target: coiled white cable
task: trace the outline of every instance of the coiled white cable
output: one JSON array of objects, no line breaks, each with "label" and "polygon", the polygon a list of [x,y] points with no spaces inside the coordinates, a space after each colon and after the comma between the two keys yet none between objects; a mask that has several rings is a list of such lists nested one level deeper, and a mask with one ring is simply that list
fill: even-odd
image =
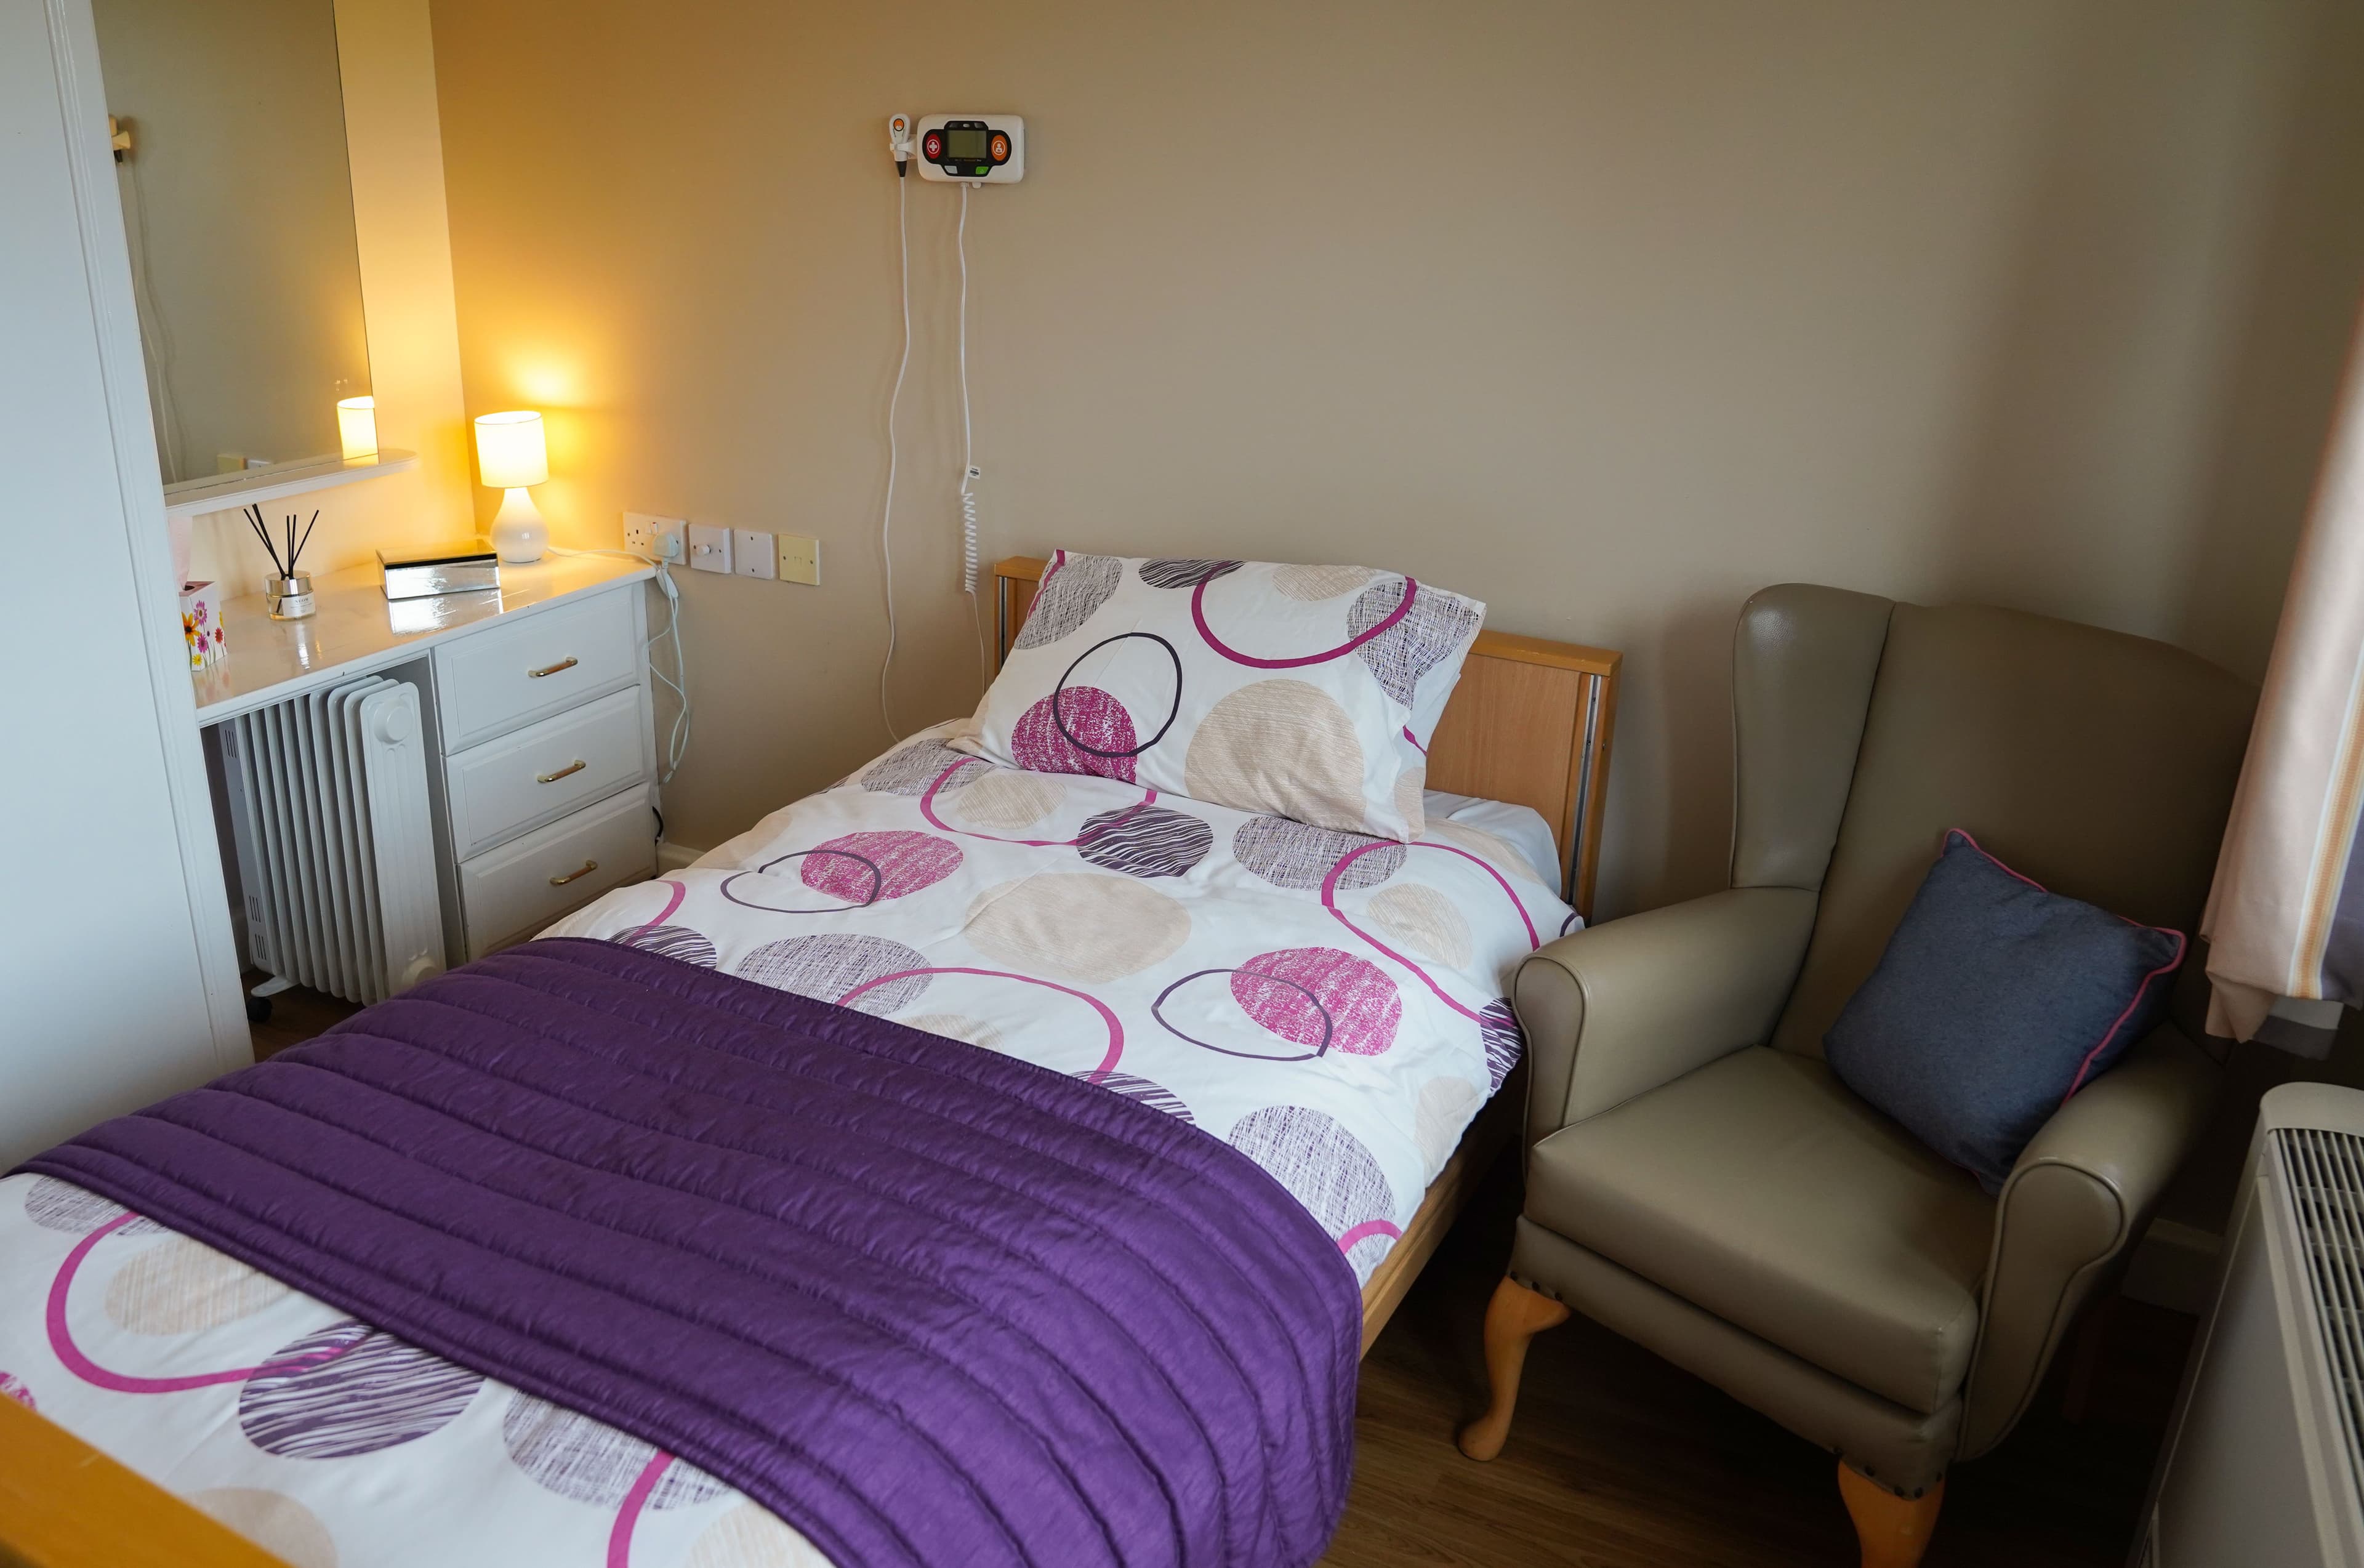
[{"label": "coiled white cable", "polygon": [[897,415],[909,361],[911,339],[908,238],[908,180],[899,168],[897,187],[902,345],[887,414],[889,468],[882,513],[880,545],[888,639],[879,674],[879,697],[882,717],[893,740],[902,739],[893,718],[888,695],[888,679],[897,641],[891,547],[891,516],[898,462]]},{"label": "coiled white cable", "polygon": [[979,474],[975,465],[966,352],[966,318],[969,288],[965,238],[971,186],[963,182],[956,240],[960,277],[959,324],[959,369],[964,440],[963,474],[960,488],[963,548],[962,589],[973,598],[976,591],[979,564],[977,499],[971,486]]}]

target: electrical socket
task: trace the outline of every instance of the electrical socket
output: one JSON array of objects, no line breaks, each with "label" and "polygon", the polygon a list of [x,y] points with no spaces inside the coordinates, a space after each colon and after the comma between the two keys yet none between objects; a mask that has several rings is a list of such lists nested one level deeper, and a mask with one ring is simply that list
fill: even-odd
[{"label": "electrical socket", "polygon": [[654,560],[678,563],[683,562],[686,555],[686,520],[627,511],[624,515],[625,549]]},{"label": "electrical socket", "polygon": [[777,575],[779,580],[818,586],[820,583],[820,542],[817,539],[786,534],[777,535]]},{"label": "electrical socket", "polygon": [[689,563],[694,570],[728,574],[732,573],[732,530],[718,525],[690,523],[687,527]]},{"label": "electrical socket", "polygon": [[731,543],[734,574],[761,580],[775,580],[777,575],[774,541],[772,534],[753,529],[735,529]]}]

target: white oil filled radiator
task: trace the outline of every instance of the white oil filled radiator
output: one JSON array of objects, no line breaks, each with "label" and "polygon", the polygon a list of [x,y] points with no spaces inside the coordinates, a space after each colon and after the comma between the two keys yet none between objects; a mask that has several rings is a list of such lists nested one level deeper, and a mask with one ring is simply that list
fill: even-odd
[{"label": "white oil filled radiator", "polygon": [[2291,1084],[2268,1092],[2230,1226],[2217,1299],[2197,1341],[2133,1558],[2135,1568],[2364,1568],[2364,1092],[2318,1084]]},{"label": "white oil filled radiator", "polygon": [[219,728],[251,954],[255,964],[282,979],[357,1003],[372,1003],[406,989],[444,968],[443,938],[418,693],[405,682],[369,675],[228,720]]}]

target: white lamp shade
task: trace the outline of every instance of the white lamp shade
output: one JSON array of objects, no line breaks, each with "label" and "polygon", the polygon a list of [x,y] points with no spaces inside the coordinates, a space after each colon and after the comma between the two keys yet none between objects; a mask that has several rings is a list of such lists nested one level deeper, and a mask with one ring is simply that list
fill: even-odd
[{"label": "white lamp shade", "polygon": [[342,458],[351,460],[373,456],[378,449],[374,415],[374,397],[366,395],[341,400],[336,405]]},{"label": "white lamp shade", "polygon": [[490,488],[511,489],[543,484],[548,475],[542,417],[536,411],[510,411],[483,415],[474,421],[482,483]]}]

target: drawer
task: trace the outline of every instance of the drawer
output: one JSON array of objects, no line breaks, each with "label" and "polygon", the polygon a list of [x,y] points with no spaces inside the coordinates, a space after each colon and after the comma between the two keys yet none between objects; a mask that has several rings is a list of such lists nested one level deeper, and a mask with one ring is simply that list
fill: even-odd
[{"label": "drawer", "polygon": [[528,722],[551,715],[638,679],[639,662],[632,589],[597,595],[585,600],[492,626],[437,647],[434,656],[443,751],[453,753]]},{"label": "drawer", "polygon": [[457,858],[467,859],[525,829],[545,824],[647,776],[641,690],[635,685],[458,753],[446,760],[447,798]]},{"label": "drawer", "polygon": [[655,869],[654,822],[647,788],[638,787],[585,808],[499,848],[463,862],[459,868],[460,898],[467,932],[468,957],[473,961],[508,940],[525,938],[607,889],[650,876]]}]

